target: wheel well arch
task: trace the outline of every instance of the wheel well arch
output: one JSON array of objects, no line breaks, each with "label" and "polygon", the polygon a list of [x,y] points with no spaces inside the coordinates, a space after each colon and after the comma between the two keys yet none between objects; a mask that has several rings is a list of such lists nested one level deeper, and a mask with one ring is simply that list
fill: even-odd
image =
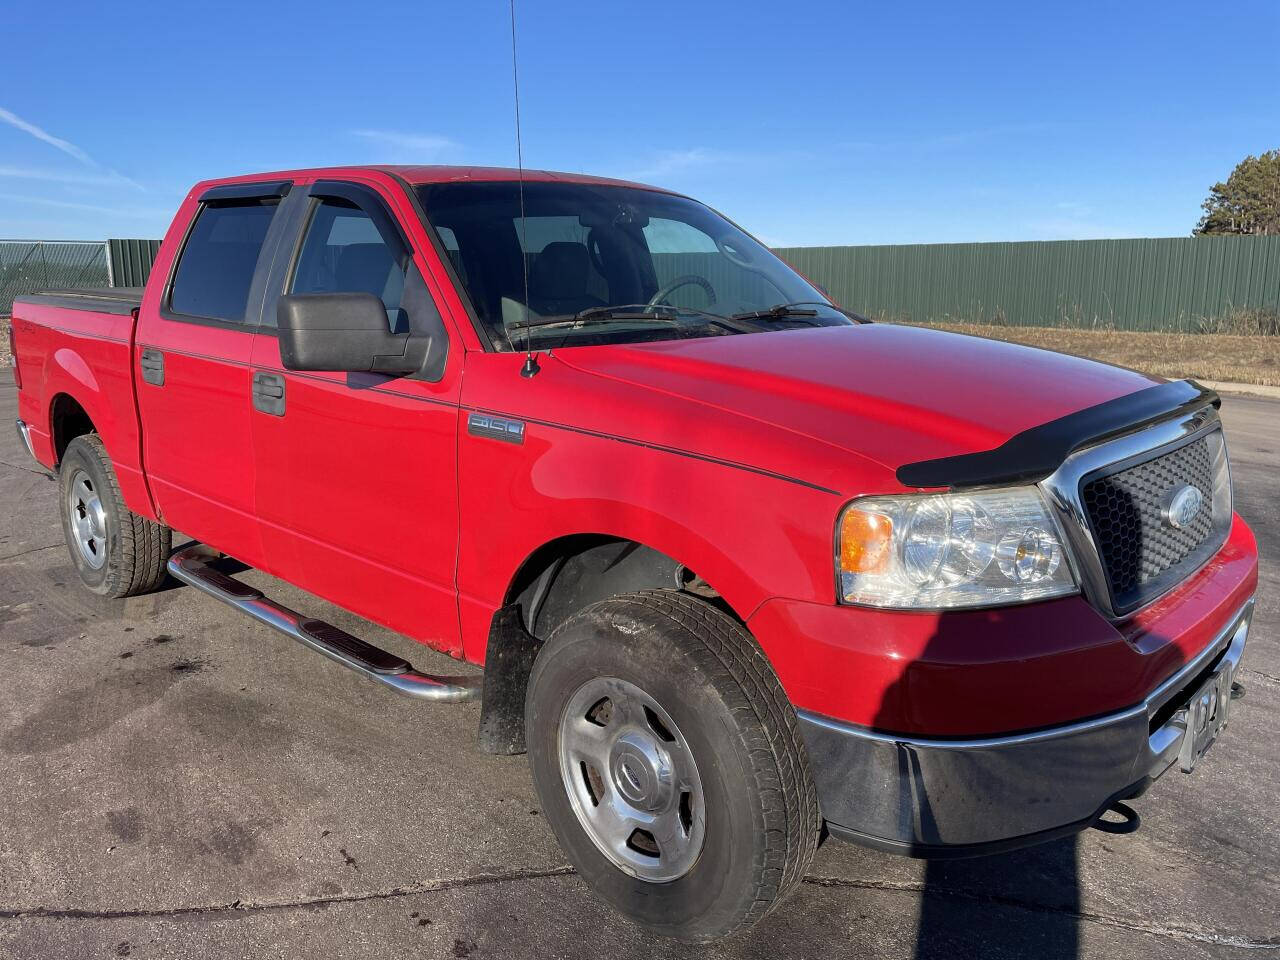
[{"label": "wheel well arch", "polygon": [[649,589],[672,589],[696,595],[742,623],[743,619],[697,571],[665,553],[633,539],[602,534],[572,534],[555,539],[538,547],[519,566],[491,623],[486,652],[479,737],[480,749],[493,754],[516,754],[525,750],[524,727],[525,694],[530,671],[543,642],[556,628],[586,606],[612,596]]},{"label": "wheel well arch", "polygon": [[86,410],[74,397],[67,393],[58,393],[52,400],[50,408],[50,425],[56,464],[60,464],[67,447],[72,440],[79,436],[97,432],[97,428]]},{"label": "wheel well arch", "polygon": [[665,552],[633,539],[603,534],[586,533],[562,536],[541,545],[523,561],[512,578],[503,599],[503,606],[518,605],[528,632],[543,640],[561,623],[579,609],[606,597],[647,589],[681,589],[715,602],[741,623],[743,619],[695,570]]}]

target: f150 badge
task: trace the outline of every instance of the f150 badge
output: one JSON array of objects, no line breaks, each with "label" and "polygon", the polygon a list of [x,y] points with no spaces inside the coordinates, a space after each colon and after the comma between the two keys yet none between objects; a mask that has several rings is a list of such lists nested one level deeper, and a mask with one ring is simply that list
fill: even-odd
[{"label": "f150 badge", "polygon": [[1173,494],[1164,512],[1164,518],[1167,524],[1176,529],[1183,529],[1193,521],[1198,513],[1203,501],[1203,495],[1199,489],[1190,485],[1185,485]]},{"label": "f150 badge", "polygon": [[473,435],[521,445],[524,437],[525,422],[486,414],[472,413],[468,417],[468,432]]}]

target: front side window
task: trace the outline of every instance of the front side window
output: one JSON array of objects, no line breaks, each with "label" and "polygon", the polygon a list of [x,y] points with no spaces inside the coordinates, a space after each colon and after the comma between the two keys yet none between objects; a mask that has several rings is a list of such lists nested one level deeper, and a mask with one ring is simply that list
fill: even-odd
[{"label": "front side window", "polygon": [[170,309],[179,314],[231,323],[244,323],[251,285],[270,223],[279,205],[278,199],[252,200],[204,205],[197,214],[176,268],[170,296]]},{"label": "front side window", "polygon": [[[470,181],[419,185],[417,189],[430,225],[438,234],[491,341],[500,349],[638,341],[773,331],[803,325],[843,325],[851,322],[817,290],[764,247],[704,205],[684,197],[624,186],[536,181],[525,183],[522,218],[519,183]],[[804,306],[789,316],[744,317],[787,304]]]},{"label": "front side window", "polygon": [[291,288],[292,293],[369,293],[383,301],[392,332],[401,332],[408,329],[402,306],[405,289],[408,259],[399,238],[383,236],[374,220],[358,207],[345,201],[326,198],[316,203],[298,259]]}]

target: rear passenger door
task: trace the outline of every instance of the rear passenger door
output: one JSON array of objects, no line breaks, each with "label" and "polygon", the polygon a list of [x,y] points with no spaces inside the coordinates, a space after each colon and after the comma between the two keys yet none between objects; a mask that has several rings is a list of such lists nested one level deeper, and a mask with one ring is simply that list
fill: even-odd
[{"label": "rear passenger door", "polygon": [[370,293],[384,301],[391,331],[448,334],[410,238],[408,200],[391,188],[368,182],[319,181],[310,187],[292,256],[277,256],[253,356],[253,376],[279,384],[279,403],[262,401],[251,415],[257,466],[256,508],[261,520],[270,572],[361,615],[441,649],[460,653],[454,570],[458,535],[456,453],[462,351],[450,348],[436,367],[411,376],[285,370],[281,364],[272,298],[285,293]]},{"label": "rear passenger door", "polygon": [[167,525],[255,566],[261,561],[261,543],[255,511],[253,452],[250,417],[251,355],[254,331],[259,321],[266,270],[282,232],[290,183],[234,184],[210,189],[199,197],[177,256],[169,266],[159,298],[146,297],[138,321],[134,359],[145,468],[155,501]]}]

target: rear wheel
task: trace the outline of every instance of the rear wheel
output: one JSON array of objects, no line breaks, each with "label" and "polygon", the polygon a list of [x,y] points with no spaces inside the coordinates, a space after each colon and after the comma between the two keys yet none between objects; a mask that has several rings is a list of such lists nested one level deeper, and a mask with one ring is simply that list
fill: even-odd
[{"label": "rear wheel", "polygon": [[172,534],[169,528],[135,514],[125,506],[114,469],[100,439],[94,433],[73,438],[61,459],[59,480],[62,523],[70,555],[84,584],[91,590],[103,596],[117,598],[146,593],[158,587],[166,577],[165,565],[171,549]]},{"label": "rear wheel", "polygon": [[654,591],[611,598],[588,607],[558,629],[541,650],[531,675],[525,708],[530,760],[544,811],[571,862],[598,893],[633,920],[655,931],[690,941],[709,941],[756,922],[802,879],[816,846],[820,823],[815,791],[791,706],[762,652],[742,625],[701,600],[673,591]]}]

